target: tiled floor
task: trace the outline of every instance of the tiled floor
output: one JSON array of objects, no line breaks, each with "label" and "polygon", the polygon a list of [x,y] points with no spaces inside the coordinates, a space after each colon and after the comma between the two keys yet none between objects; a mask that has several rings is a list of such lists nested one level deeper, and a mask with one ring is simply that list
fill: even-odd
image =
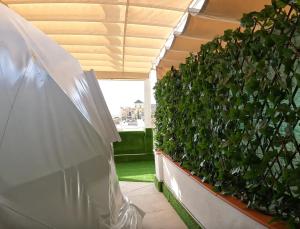
[{"label": "tiled floor", "polygon": [[135,182],[119,182],[124,195],[126,195],[132,202],[143,210],[146,214],[143,221],[143,229],[185,229],[187,228],[175,211],[167,201],[163,194],[156,190],[153,183]]}]

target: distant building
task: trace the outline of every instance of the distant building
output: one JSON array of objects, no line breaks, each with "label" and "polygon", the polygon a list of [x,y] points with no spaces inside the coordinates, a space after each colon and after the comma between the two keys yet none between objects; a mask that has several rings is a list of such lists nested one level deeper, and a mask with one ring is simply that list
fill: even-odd
[{"label": "distant building", "polygon": [[130,120],[134,118],[135,108],[129,107],[121,107],[121,118],[123,121]]},{"label": "distant building", "polygon": [[135,108],[140,109],[138,108],[143,108],[144,107],[144,103],[140,100],[138,100],[134,102],[135,106]]},{"label": "distant building", "polygon": [[140,119],[144,119],[144,103],[140,100],[138,100],[134,102],[134,107],[121,107],[121,117],[122,121],[131,121]]},{"label": "distant building", "polygon": [[136,119],[144,119],[144,103],[142,101],[138,100],[134,102],[135,106],[135,113]]},{"label": "distant building", "polygon": [[114,120],[115,125],[119,125],[121,121],[121,118],[117,117],[113,117],[113,122]]}]

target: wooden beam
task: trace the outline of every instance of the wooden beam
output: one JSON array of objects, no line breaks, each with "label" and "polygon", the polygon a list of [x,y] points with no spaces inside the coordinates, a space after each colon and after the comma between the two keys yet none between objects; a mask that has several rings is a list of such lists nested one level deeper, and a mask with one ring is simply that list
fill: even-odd
[{"label": "wooden beam", "polygon": [[145,73],[127,72],[105,72],[97,71],[95,72],[97,79],[106,79],[123,80],[144,80],[149,78],[149,73]]},{"label": "wooden beam", "polygon": [[[3,0],[7,3],[5,4],[31,4],[50,3],[82,3],[91,4],[110,5],[126,5],[126,3],[122,2],[113,2],[110,0],[84,0],[33,0],[35,1],[29,0]],[[139,3],[130,3],[130,6],[134,6],[144,8],[148,8],[162,10],[167,10],[180,12],[184,12],[186,10],[184,9],[174,7],[170,7],[159,5],[154,5]]]}]

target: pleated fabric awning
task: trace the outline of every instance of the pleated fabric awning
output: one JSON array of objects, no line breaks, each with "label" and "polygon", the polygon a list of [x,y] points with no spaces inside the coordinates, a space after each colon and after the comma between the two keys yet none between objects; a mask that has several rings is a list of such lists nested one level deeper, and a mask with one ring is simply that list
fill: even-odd
[{"label": "pleated fabric awning", "polygon": [[253,11],[259,11],[266,5],[271,3],[271,0],[206,0],[202,8],[199,13],[188,14],[185,26],[181,33],[173,36],[171,45],[167,46],[160,58],[158,58],[156,67],[158,79],[162,78],[169,69],[173,66],[177,68],[180,63],[184,63],[186,58],[192,53],[199,51],[201,45],[211,40],[218,35],[222,35],[225,29],[234,29],[240,26],[240,22],[239,21],[243,14]]},{"label": "pleated fabric awning", "polygon": [[52,38],[79,60],[84,70],[94,69],[99,79],[143,79],[147,78],[155,60],[170,34],[188,8],[192,1],[190,0],[165,0],[161,1],[155,0],[0,0],[5,4],[30,21],[36,26]]}]

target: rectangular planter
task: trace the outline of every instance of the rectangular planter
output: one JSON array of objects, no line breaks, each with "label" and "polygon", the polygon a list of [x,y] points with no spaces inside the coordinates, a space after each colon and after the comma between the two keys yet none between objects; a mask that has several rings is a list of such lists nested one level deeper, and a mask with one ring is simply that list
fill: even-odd
[{"label": "rectangular planter", "polygon": [[202,182],[199,178],[190,174],[190,172],[182,168],[167,155],[161,152],[155,152],[156,174],[157,180],[167,186],[174,196],[199,224],[201,227],[211,229],[231,229],[276,228],[287,228],[286,225],[280,222],[269,224],[271,217],[247,208],[247,206],[239,200],[230,196],[225,196],[212,191],[212,186]]}]

